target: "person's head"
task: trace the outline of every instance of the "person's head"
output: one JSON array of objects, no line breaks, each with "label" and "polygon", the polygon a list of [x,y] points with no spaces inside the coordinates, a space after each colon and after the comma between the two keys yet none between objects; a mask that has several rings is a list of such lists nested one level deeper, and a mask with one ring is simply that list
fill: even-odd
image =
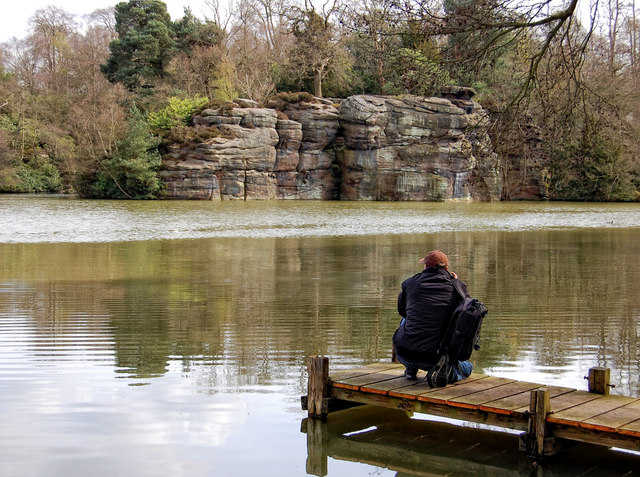
[{"label": "person's head", "polygon": [[425,269],[429,267],[435,266],[439,266],[448,270],[449,264],[448,258],[446,254],[439,250],[433,250],[424,257],[419,260],[419,262],[423,263]]}]

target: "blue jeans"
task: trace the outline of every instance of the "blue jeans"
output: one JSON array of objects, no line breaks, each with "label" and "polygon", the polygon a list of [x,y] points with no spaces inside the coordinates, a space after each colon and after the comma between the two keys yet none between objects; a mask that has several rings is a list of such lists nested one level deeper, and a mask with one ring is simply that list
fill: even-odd
[{"label": "blue jeans", "polygon": [[[404,358],[399,355],[395,355],[398,361],[405,366],[407,375],[411,375],[415,376],[420,369],[424,370],[428,372],[436,363],[425,362],[421,361],[415,361]],[[453,366],[454,372],[450,383],[453,383],[469,377],[473,369],[473,365],[468,361],[462,361]]]}]

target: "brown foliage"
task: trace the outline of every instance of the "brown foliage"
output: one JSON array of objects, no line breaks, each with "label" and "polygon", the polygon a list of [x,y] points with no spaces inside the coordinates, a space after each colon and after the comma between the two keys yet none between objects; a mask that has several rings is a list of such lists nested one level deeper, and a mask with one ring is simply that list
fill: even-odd
[{"label": "brown foliage", "polygon": [[167,131],[163,137],[163,144],[165,147],[171,145],[178,145],[182,147],[188,147],[195,148],[198,143],[202,143],[210,139],[219,137],[229,139],[236,137],[231,130],[225,130],[221,129],[216,126],[197,126],[193,127],[187,126],[176,126]]},{"label": "brown foliage", "polygon": [[313,95],[307,92],[280,92],[267,100],[268,107],[275,109],[277,112],[286,109],[287,105],[304,102],[312,103],[317,102]]}]

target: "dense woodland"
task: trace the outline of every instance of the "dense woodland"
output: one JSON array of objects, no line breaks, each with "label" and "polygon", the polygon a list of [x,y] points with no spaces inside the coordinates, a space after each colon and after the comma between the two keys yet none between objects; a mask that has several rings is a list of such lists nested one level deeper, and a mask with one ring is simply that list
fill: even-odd
[{"label": "dense woodland", "polygon": [[156,176],[164,145],[195,132],[186,125],[193,114],[206,107],[222,107],[235,97],[250,98],[263,105],[276,95],[286,98],[290,92],[306,92],[318,97],[343,98],[352,94],[437,95],[443,86],[454,84],[473,87],[477,92],[476,100],[490,113],[492,142],[501,159],[505,199],[519,198],[534,174],[544,186],[543,197],[561,200],[626,201],[640,198],[640,121],[640,19],[633,0],[597,0],[588,8],[576,0],[523,2],[516,0],[331,0],[321,3],[297,0],[238,0],[223,9],[217,0],[209,0],[209,18],[198,18],[186,7],[182,18],[172,20],[161,0],[129,0],[79,19],[53,5],[32,14],[29,35],[0,45],[0,192],[67,192],[95,198],[154,198],[162,195],[162,185]]}]

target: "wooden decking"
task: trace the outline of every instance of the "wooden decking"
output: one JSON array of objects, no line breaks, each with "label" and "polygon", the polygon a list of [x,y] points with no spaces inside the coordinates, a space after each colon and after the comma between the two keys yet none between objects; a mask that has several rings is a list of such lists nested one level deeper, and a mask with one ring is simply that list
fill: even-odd
[{"label": "wooden decking", "polygon": [[349,403],[368,404],[498,426],[522,431],[521,448],[536,456],[553,454],[562,440],[570,440],[640,451],[640,399],[629,397],[605,395],[557,386],[550,386],[504,378],[473,374],[466,380],[441,388],[430,389],[426,383],[407,381],[403,374],[404,366],[393,363],[379,363],[351,370],[328,373],[328,359],[321,357],[311,357],[309,364],[309,395],[302,402],[309,412],[309,417],[325,418],[334,406]]}]

